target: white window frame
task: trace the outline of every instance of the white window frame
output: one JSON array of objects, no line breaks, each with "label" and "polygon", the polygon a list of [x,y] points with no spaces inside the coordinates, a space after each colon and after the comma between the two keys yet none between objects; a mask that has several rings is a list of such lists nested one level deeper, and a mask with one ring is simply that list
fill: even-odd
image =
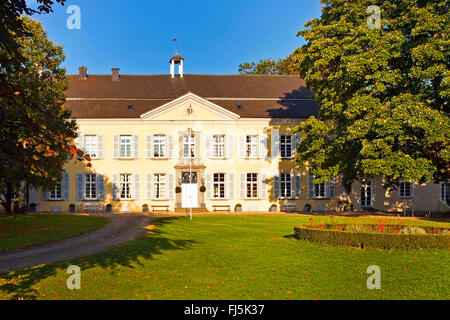
[{"label": "white window frame", "polygon": [[[122,200],[131,200],[132,198],[132,174],[128,173],[123,173],[119,174],[119,199]],[[122,194],[123,190],[125,195],[123,198]]]},{"label": "white window frame", "polygon": [[441,202],[447,205],[448,206],[450,206],[450,203],[446,201],[446,197],[449,192],[450,188],[450,183],[441,182],[441,188],[440,193],[441,191],[440,198]]},{"label": "white window frame", "polygon": [[246,158],[258,158],[258,154],[259,142],[258,135],[246,135],[245,138],[245,145],[246,149],[245,150],[245,154]]},{"label": "white window frame", "polygon": [[[372,207],[373,205],[372,196],[373,198],[373,190],[372,186],[371,181],[366,181],[366,182],[361,184],[360,193],[360,198],[361,206],[364,207]],[[364,199],[366,199],[366,200],[363,204],[363,199],[362,195],[363,189],[365,194]],[[368,192],[367,192],[370,188],[370,196],[367,196]],[[367,199],[370,202],[368,203],[367,204]]]},{"label": "white window frame", "polygon": [[257,173],[247,173],[246,176],[246,182],[245,187],[246,185],[245,195],[247,199],[257,199],[259,190],[258,189],[258,182],[259,174]]},{"label": "white window frame", "polygon": [[[399,183],[399,195],[401,199],[408,199],[413,197],[413,186],[411,182],[403,181]],[[406,189],[406,185],[409,185],[409,194],[405,194]]]},{"label": "white window frame", "polygon": [[89,155],[93,159],[98,157],[98,136],[96,135],[84,135],[84,147],[83,147],[85,154]]},{"label": "white window frame", "polygon": [[[183,137],[182,145],[183,149],[183,158],[190,159],[192,159],[196,157],[196,153],[195,155],[196,149],[196,140],[194,135],[188,134],[184,134]],[[189,154],[187,155],[186,156],[186,151]]]},{"label": "white window frame", "polygon": [[153,174],[153,198],[158,200],[163,199],[167,199],[167,174],[163,173],[157,173]]},{"label": "white window frame", "polygon": [[166,153],[166,135],[162,134],[157,134],[153,136],[153,158],[167,158]]},{"label": "white window frame", "polygon": [[[53,189],[49,191],[48,200],[62,200],[62,183],[60,180]],[[58,190],[60,195],[58,198]]]},{"label": "white window frame", "polygon": [[225,174],[223,173],[214,173],[213,176],[213,198],[216,199],[225,199]]},{"label": "white window frame", "polygon": [[315,198],[319,199],[326,198],[326,183],[324,182],[320,183],[313,184],[314,199]]},{"label": "white window frame", "polygon": [[[120,135],[119,138],[119,158],[132,158],[133,150],[132,145],[133,147],[133,136],[131,135]],[[129,141],[127,142],[123,141],[123,139],[129,139]],[[122,146],[124,146],[124,153],[122,153]],[[128,154],[127,150],[128,152],[129,150],[129,156]]]},{"label": "white window frame", "polygon": [[[85,176],[85,185],[84,196],[84,200],[97,200],[98,195],[97,176],[95,173],[86,173]],[[88,194],[89,191],[89,196]]]},{"label": "white window frame", "polygon": [[212,140],[212,154],[213,158],[220,159],[226,158],[225,157],[225,135],[213,135]]},{"label": "white window frame", "polygon": [[[280,192],[279,194],[281,199],[287,199],[292,198],[292,178],[293,178],[290,173],[280,173]],[[287,194],[288,192],[286,191],[289,191],[289,195]]]},{"label": "white window frame", "polygon": [[[282,159],[287,159],[292,158],[292,148],[293,136],[291,135],[280,135],[280,155]],[[284,157],[283,154],[283,149],[284,151]],[[289,142],[286,141],[289,140]]]}]

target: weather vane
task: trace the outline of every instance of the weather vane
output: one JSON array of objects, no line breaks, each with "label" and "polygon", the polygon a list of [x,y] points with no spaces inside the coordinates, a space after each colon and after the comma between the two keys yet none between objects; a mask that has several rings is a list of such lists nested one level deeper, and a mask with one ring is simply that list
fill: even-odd
[{"label": "weather vane", "polygon": [[178,50],[178,39],[179,41],[180,37],[175,37],[173,40],[174,43],[175,41],[176,51],[177,53]]}]

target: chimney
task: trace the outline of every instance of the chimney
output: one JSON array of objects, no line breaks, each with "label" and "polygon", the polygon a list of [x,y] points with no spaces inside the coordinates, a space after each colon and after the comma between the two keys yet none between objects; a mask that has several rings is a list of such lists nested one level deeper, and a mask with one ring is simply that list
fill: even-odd
[{"label": "chimney", "polygon": [[120,68],[114,68],[110,69],[112,70],[112,81],[119,81],[120,75],[119,77],[119,72]]},{"label": "chimney", "polygon": [[87,67],[82,66],[80,67],[79,68],[79,79],[82,80],[86,80],[87,78]]}]

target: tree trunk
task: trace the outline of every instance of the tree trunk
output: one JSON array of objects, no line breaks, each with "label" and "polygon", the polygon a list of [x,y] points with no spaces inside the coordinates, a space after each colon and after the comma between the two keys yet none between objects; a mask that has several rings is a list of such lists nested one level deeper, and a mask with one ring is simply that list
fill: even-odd
[{"label": "tree trunk", "polygon": [[7,188],[6,192],[4,195],[5,200],[3,201],[2,202],[2,206],[4,207],[6,215],[7,214],[11,214],[12,212],[11,208],[13,191],[12,187],[10,183],[8,183],[6,184]]}]

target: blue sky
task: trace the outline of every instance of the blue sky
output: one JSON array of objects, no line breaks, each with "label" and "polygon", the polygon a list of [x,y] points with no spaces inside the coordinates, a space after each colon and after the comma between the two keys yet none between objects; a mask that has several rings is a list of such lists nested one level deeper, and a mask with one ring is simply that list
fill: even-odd
[{"label": "blue sky", "polygon": [[[185,59],[184,72],[194,74],[236,74],[239,64],[248,61],[256,61],[263,58],[277,58],[284,57],[305,42],[295,35],[307,21],[320,16],[320,5],[319,0],[175,0],[166,1],[160,0],[68,0],[65,6],[55,5],[54,13],[47,15],[34,15],[33,18],[41,21],[49,36],[57,44],[62,45],[67,56],[64,64],[68,74],[77,73],[80,65],[88,66],[88,74],[109,74],[112,67],[119,67],[122,74],[167,74],[169,70],[169,60],[176,50],[172,38],[179,37],[178,48],[180,53]],[[81,11],[81,30],[71,30],[66,27],[66,20],[71,15],[65,12],[69,5],[78,5]]]}]

